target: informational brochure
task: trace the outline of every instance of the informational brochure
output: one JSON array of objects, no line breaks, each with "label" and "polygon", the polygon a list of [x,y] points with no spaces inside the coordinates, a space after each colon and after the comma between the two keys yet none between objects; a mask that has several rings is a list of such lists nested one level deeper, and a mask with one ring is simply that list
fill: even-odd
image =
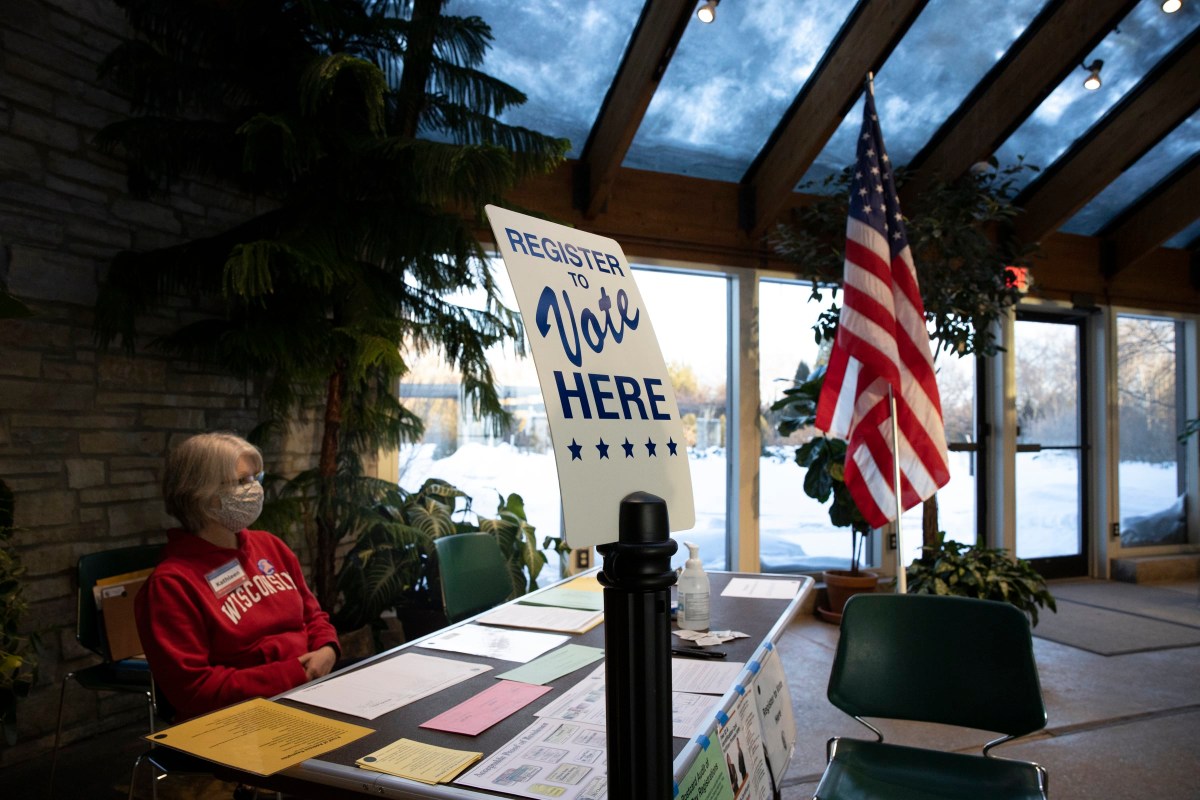
[{"label": "informational brochure", "polygon": [[464,653],[497,659],[526,663],[567,641],[567,635],[508,629],[475,624],[459,626],[421,642],[420,646],[424,648]]},{"label": "informational brochure", "polygon": [[703,736],[699,738],[701,748],[697,756],[679,783],[677,800],[733,800],[734,796],[731,786],[731,777],[733,773],[717,739]]},{"label": "informational brochure", "polygon": [[318,683],[307,684],[286,695],[289,699],[368,719],[372,719],[492,669],[491,666],[407,652]]},{"label": "informational brochure", "polygon": [[762,741],[760,724],[754,698],[743,690],[738,693],[728,713],[722,711],[717,713],[717,736],[724,754],[734,796],[740,800],[771,800],[774,791],[770,773],[766,765],[766,756]]},{"label": "informational brochure", "polygon": [[517,603],[503,605],[479,617],[478,622],[483,624],[578,634],[586,632],[603,621],[603,612],[538,605],[525,605]]},{"label": "informational brochure", "polygon": [[457,750],[432,745],[402,738],[388,746],[357,760],[355,765],[367,770],[384,773],[432,785],[447,783],[469,766],[481,759],[483,753]]},{"label": "informational brochure", "polygon": [[550,687],[540,686],[510,681],[499,681],[478,694],[425,722],[421,723],[419,727],[475,736],[551,691]]},{"label": "informational brochure", "polygon": [[155,744],[164,745],[241,771],[267,776],[328,752],[374,732],[367,728],[331,719],[262,698],[256,698],[214,711],[144,737]]},{"label": "informational brochure", "polygon": [[453,783],[521,797],[564,800],[607,800],[606,734],[603,727],[551,718],[539,718],[515,737],[466,773],[457,778]]},{"label": "informational brochure", "polygon": [[[575,721],[602,727],[606,725],[606,697],[603,664],[587,677],[566,691],[553,701],[534,713],[540,717],[552,717],[568,721]],[[711,721],[720,698],[711,695],[672,691],[672,736],[679,738],[690,738],[703,730],[704,726]]]},{"label": "informational brochure", "polygon": [[796,739],[796,728],[790,691],[781,661],[775,649],[770,648],[760,651],[760,656],[749,665],[753,675],[745,686],[746,692],[754,697],[759,719],[768,768],[771,772],[773,783],[778,790],[780,781],[793,755]]},{"label": "informational brochure", "polygon": [[800,589],[801,581],[792,579],[744,578],[732,578],[721,593],[722,597],[742,597],[762,599],[776,599],[791,600]]}]

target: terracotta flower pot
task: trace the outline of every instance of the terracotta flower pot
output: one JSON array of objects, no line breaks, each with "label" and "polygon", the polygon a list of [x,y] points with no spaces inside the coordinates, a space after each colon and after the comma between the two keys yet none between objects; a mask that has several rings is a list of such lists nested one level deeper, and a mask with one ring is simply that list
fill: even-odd
[{"label": "terracotta flower pot", "polygon": [[880,577],[874,573],[860,570],[856,576],[848,570],[826,570],[822,574],[826,587],[828,599],[828,609],[820,609],[822,616],[833,617],[839,622],[845,602],[854,594],[865,592],[874,592]]}]

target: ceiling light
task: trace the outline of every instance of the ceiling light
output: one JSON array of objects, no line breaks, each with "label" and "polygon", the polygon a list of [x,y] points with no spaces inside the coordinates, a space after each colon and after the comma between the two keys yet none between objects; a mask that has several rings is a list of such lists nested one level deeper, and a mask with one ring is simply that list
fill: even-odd
[{"label": "ceiling light", "polygon": [[721,0],[707,0],[697,11],[697,16],[701,22],[707,24],[711,23],[715,20],[716,12],[716,8]]},{"label": "ceiling light", "polygon": [[1100,59],[1096,59],[1089,65],[1081,65],[1083,69],[1088,70],[1090,73],[1083,83],[1084,88],[1090,91],[1094,91],[1100,88],[1102,84],[1100,76],[1100,71],[1104,62]]},{"label": "ceiling light", "polygon": [[1161,5],[1162,11],[1169,14],[1180,10],[1182,4],[1182,0],[1164,0]]}]

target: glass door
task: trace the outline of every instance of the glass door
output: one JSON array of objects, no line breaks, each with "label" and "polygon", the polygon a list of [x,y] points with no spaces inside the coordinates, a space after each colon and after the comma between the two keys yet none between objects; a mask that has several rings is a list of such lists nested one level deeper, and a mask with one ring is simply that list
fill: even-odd
[{"label": "glass door", "polygon": [[1016,319],[1014,343],[1016,386],[1017,439],[1015,472],[1016,512],[1016,556],[1028,560],[1045,578],[1087,575],[1086,486],[1086,449],[1083,338],[1083,318],[1022,314]]}]

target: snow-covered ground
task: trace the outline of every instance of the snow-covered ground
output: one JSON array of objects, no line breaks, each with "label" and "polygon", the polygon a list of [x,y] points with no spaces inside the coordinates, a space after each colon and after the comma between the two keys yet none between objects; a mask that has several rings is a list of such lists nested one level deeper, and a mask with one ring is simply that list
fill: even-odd
[{"label": "snow-covered ground", "polygon": [[[415,491],[429,476],[444,479],[471,495],[478,513],[493,515],[501,493],[518,493],[523,497],[530,522],[537,528],[539,538],[560,533],[560,504],[555,464],[551,453],[524,452],[507,444],[488,445],[473,443],[462,446],[450,457],[434,460],[434,445],[414,445],[401,452],[401,487]],[[830,525],[826,508],[802,493],[802,470],[786,455],[760,459],[760,555],[765,569],[796,569],[808,564],[829,566],[831,562],[847,563],[850,553],[850,532]],[[1045,452],[1022,455],[1017,468],[1018,556],[1029,558],[1077,552],[1079,467],[1074,454]],[[696,524],[693,530],[675,533],[676,540],[699,543],[704,561],[711,568],[725,568],[726,458],[721,449],[689,454],[696,508]],[[1176,498],[1175,464],[1158,465],[1129,462],[1120,465],[1122,518],[1167,508]],[[975,540],[974,480],[970,471],[970,453],[951,453],[952,480],[938,493],[940,527],[962,541]],[[920,554],[920,507],[906,513],[901,523],[907,562]]]}]

